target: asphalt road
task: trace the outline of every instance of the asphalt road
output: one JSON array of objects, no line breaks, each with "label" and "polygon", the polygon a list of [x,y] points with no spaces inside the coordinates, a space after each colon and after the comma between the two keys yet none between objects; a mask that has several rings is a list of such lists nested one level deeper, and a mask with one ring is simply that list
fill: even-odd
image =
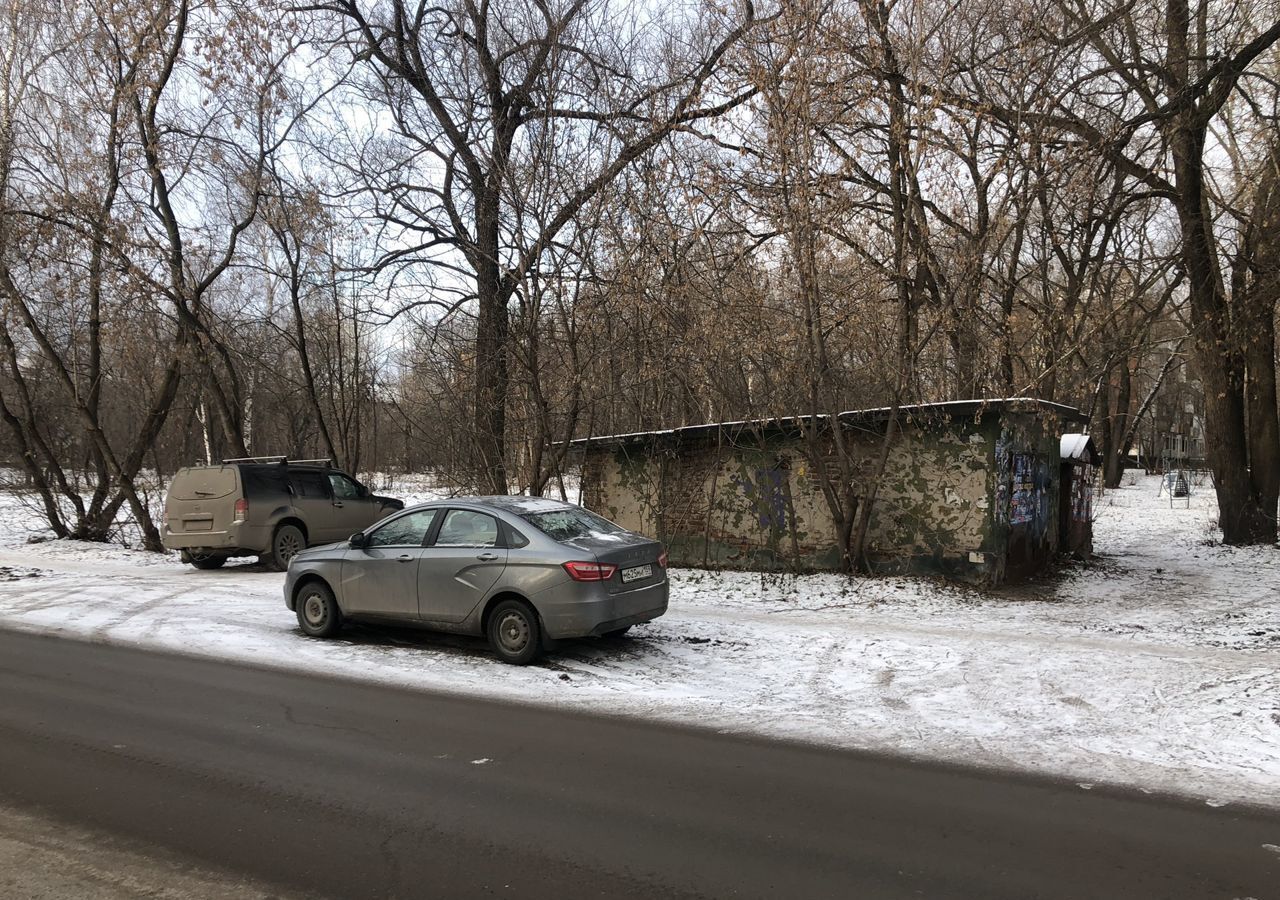
[{"label": "asphalt road", "polygon": [[1280,895],[1280,815],[1175,802],[1025,778],[983,774],[652,724],[399,690],[161,654],[0,631],[0,801],[287,888],[340,897],[689,897],[1258,898]]},{"label": "asphalt road", "polygon": [[0,896],[6,900],[238,900],[306,900],[305,895],[291,896],[275,885],[253,881],[231,871],[192,864],[190,857],[165,851],[155,846],[123,840],[110,833],[74,826],[28,809],[21,811],[0,806]]}]

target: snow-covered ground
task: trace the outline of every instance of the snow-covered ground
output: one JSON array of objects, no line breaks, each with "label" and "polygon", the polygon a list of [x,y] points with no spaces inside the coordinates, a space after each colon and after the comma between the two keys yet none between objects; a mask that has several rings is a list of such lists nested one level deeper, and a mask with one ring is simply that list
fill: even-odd
[{"label": "snow-covered ground", "polygon": [[91,640],[144,646],[388,683],[672,721],[725,730],[1065,776],[1085,787],[1108,782],[1185,795],[1211,803],[1242,802],[1280,807],[1280,548],[1231,549],[1214,544],[1215,499],[1207,487],[1172,508],[1154,478],[1139,478],[1097,500],[1095,538],[1099,560],[1043,582],[990,595],[925,579],[780,578],[674,569],[671,612],[626,640],[570,642],[538,666],[517,669],[494,661],[481,641],[395,629],[351,629],[335,641],[303,638],[280,596],[282,577],[248,564],[202,573],[168,558],[115,547],[61,541],[25,542],[40,533],[38,517],[12,493],[0,499],[0,626]]}]

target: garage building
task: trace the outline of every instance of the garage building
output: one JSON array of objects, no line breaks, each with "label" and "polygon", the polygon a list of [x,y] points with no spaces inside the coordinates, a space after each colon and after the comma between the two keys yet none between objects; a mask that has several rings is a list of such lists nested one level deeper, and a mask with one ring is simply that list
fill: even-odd
[{"label": "garage building", "polygon": [[[581,464],[583,503],[631,529],[656,536],[667,544],[673,565],[804,571],[839,569],[841,556],[838,530],[823,485],[845,497],[840,459],[851,476],[847,494],[860,502],[873,483],[893,409],[848,410],[836,416],[808,416],[720,423],[577,440],[573,448]],[[1080,431],[1087,417],[1072,407],[1029,398],[963,401],[900,407],[869,523],[864,557],[874,571],[936,574],[987,585],[1025,577],[1047,567],[1067,545],[1063,521],[1080,521],[1062,514],[1063,435]],[[1072,548],[1087,546],[1084,534],[1075,534]],[[1086,488],[1077,483],[1067,497]]]}]

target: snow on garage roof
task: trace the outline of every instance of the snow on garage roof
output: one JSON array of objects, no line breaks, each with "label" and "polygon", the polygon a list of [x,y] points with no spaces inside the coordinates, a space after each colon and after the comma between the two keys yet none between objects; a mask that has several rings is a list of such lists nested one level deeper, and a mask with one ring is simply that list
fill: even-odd
[{"label": "snow on garage roof", "polygon": [[[733,433],[757,429],[772,430],[795,430],[815,417],[808,416],[788,416],[692,425],[674,428],[581,438],[571,441],[571,446],[580,449],[641,443],[664,437],[694,437],[714,435],[718,430]],[[1083,424],[1088,418],[1075,407],[1029,397],[1007,398],[992,398],[907,405],[898,406],[899,413],[908,419],[923,419],[930,416],[969,417],[1006,408],[1016,409],[1033,407],[1055,412],[1074,423]],[[889,419],[893,407],[878,407],[866,409],[843,411],[837,417],[848,425]],[[830,416],[820,414],[816,419],[826,421]]]}]

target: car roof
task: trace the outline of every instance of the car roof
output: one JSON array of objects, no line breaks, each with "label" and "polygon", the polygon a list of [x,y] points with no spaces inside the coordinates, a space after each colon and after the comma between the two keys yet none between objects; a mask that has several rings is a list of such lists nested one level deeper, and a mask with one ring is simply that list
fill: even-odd
[{"label": "car roof", "polygon": [[492,495],[451,498],[428,501],[418,505],[422,507],[430,506],[434,507],[451,505],[485,507],[518,515],[528,513],[547,512],[579,508],[573,504],[553,499],[518,495]]},{"label": "car roof", "polygon": [[519,514],[524,513],[545,512],[576,508],[573,504],[549,498],[527,496],[523,495],[498,495],[467,498],[463,498],[465,502],[472,502]]},{"label": "car roof", "polygon": [[334,467],[308,463],[235,463],[230,465],[243,469],[267,470],[272,471],[291,471],[326,473],[342,473]]}]

